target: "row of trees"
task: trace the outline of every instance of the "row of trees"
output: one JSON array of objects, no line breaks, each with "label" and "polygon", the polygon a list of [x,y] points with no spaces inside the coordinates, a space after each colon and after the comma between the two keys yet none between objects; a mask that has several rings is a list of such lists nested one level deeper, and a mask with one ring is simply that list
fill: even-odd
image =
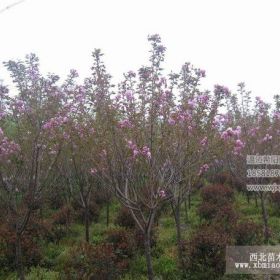
[{"label": "row of trees", "polygon": [[[9,94],[8,88],[1,84],[0,89],[0,194],[2,208],[7,211],[2,214],[16,234],[16,260],[19,278],[24,279],[22,263],[21,238],[34,212],[40,209],[48,192],[59,193],[62,188],[68,200],[75,200],[84,213],[85,239],[88,243],[90,221],[89,214],[91,197],[96,191],[103,192],[109,200],[113,195],[127,208],[144,237],[144,245],[149,280],[154,279],[151,254],[151,231],[154,225],[156,214],[163,202],[168,201],[172,208],[176,225],[177,234],[178,256],[183,270],[183,260],[180,213],[181,206],[209,169],[214,171],[229,168],[230,172],[240,180],[244,189],[246,182],[246,154],[277,154],[279,133],[280,105],[279,96],[275,97],[275,108],[270,111],[270,106],[258,98],[254,104],[244,85],[240,83],[237,95],[224,86],[216,85],[213,92],[201,90],[200,82],[205,76],[205,71],[194,67],[188,63],[183,64],[180,73],[163,74],[162,64],[166,50],[157,34],[147,37],[151,45],[149,64],[140,68],[137,73],[129,71],[117,88],[112,85],[111,79],[102,60],[101,50],[94,50],[91,76],[85,79],[82,84],[77,81],[78,73],[72,69],[67,79],[61,84],[57,75],[43,76],[40,71],[38,58],[34,54],[28,55],[24,61],[12,61],[4,62],[17,89],[16,93]],[[267,215],[265,205],[265,195],[260,192],[266,242],[269,237]]]}]

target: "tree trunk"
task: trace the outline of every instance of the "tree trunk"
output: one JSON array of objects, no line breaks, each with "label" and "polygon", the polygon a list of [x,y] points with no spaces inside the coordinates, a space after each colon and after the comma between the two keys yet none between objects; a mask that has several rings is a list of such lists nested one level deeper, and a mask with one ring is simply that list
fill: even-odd
[{"label": "tree trunk", "polygon": [[191,194],[189,191],[188,198],[188,206],[190,210],[191,207]]},{"label": "tree trunk", "polygon": [[256,193],[255,195],[255,204],[258,209],[258,199]]},{"label": "tree trunk", "polygon": [[268,220],[268,216],[267,211],[265,205],[265,198],[263,193],[260,194],[261,203],[262,215],[264,227],[264,238],[265,244],[267,244],[269,240],[269,233]]},{"label": "tree trunk", "polygon": [[184,203],[185,216],[185,220],[186,224],[187,224],[189,220],[188,219],[188,212],[187,201],[185,198]]},{"label": "tree trunk", "polygon": [[247,202],[249,205],[250,203],[250,196],[248,192],[246,192]]},{"label": "tree trunk", "polygon": [[152,264],[151,248],[150,233],[151,232],[145,232],[144,237],[144,242],[145,254],[147,266],[147,275],[149,280],[154,280],[154,274]]},{"label": "tree trunk", "polygon": [[23,280],[25,279],[24,274],[22,259],[22,255],[21,240],[21,235],[17,233],[16,236],[16,265],[18,278],[19,280]]},{"label": "tree trunk", "polygon": [[87,205],[86,205],[84,210],[85,212],[85,239],[88,244],[89,242],[89,210]]},{"label": "tree trunk", "polygon": [[109,200],[106,205],[106,222],[107,228],[109,225],[109,219],[110,211],[110,207]]},{"label": "tree trunk", "polygon": [[182,245],[181,229],[180,218],[180,205],[177,205],[174,209],[174,215],[176,227],[177,241],[177,247],[179,263],[182,270],[184,266],[183,258]]}]

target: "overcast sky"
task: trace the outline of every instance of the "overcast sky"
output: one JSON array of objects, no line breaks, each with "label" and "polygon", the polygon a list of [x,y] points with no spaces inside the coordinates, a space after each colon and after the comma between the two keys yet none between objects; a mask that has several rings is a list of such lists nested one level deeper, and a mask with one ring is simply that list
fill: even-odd
[{"label": "overcast sky", "polygon": [[[77,69],[82,77],[88,75],[91,62],[91,53],[94,48],[101,48],[105,54],[104,58],[109,72],[117,79],[121,78],[122,73],[131,70],[136,70],[148,61],[148,50],[147,35],[157,33],[161,35],[164,44],[167,48],[165,67],[168,73],[171,69],[177,72],[183,63],[188,61],[196,66],[206,70],[207,76],[204,86],[211,90],[216,83],[226,85],[232,90],[236,89],[236,84],[243,81],[247,84],[248,89],[252,90],[255,95],[262,96],[264,100],[271,101],[274,94],[280,93],[279,67],[280,63],[280,0],[274,0],[98,0],[27,0],[11,8],[0,13],[0,63],[9,59],[23,58],[26,53],[35,52],[41,60],[41,67],[44,72],[54,72],[64,78],[71,68]],[[0,0],[0,10],[13,3],[18,0]],[[0,69],[0,79],[7,81],[7,73],[1,64]]]}]

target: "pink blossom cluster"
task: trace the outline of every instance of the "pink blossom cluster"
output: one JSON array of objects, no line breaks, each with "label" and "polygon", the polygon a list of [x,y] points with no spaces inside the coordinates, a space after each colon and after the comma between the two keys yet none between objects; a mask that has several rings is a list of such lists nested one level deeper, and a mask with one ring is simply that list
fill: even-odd
[{"label": "pink blossom cluster", "polygon": [[20,149],[19,145],[14,142],[15,141],[10,141],[6,136],[5,138],[4,133],[2,129],[0,127],[0,161],[7,160],[11,155],[15,154],[20,151]]},{"label": "pink blossom cluster", "polygon": [[189,99],[188,101],[188,105],[191,110],[195,109],[195,108],[197,105],[196,101],[194,100],[196,99]]},{"label": "pink blossom cluster", "polygon": [[[59,151],[60,147],[60,146],[57,142],[56,144],[52,143],[48,148],[48,154],[51,155],[57,155]],[[47,147],[46,145],[45,145],[43,145],[41,146],[44,151]]]},{"label": "pink blossom cluster", "polygon": [[7,101],[8,97],[8,92],[9,94],[8,88],[7,88],[0,84],[0,120],[4,118],[6,115],[5,109],[6,111],[5,101]]},{"label": "pink blossom cluster", "polygon": [[200,141],[200,145],[204,147],[205,146],[207,145],[208,141],[207,135],[206,137],[205,137]]},{"label": "pink blossom cluster", "polygon": [[248,133],[249,133],[250,136],[256,136],[257,132],[259,129],[259,127],[253,127],[255,128],[251,128]]},{"label": "pink blossom cluster", "polygon": [[275,112],[273,116],[275,119],[280,120],[280,112]]},{"label": "pink blossom cluster", "polygon": [[161,114],[164,114],[165,109],[169,106],[169,102],[172,98],[172,92],[168,90],[160,90],[159,96],[157,98],[156,103],[156,107],[157,105],[159,109]]},{"label": "pink blossom cluster", "polygon": [[95,168],[91,168],[90,170],[90,174],[93,175],[95,175],[97,173],[97,169]]},{"label": "pink blossom cluster", "polygon": [[161,199],[162,197],[162,199],[166,197],[166,192],[163,190],[159,190],[158,194]]},{"label": "pink blossom cluster", "polygon": [[191,122],[192,120],[192,114],[188,111],[180,111],[177,116],[178,121],[180,122],[184,122],[186,121]]},{"label": "pink blossom cluster", "polygon": [[271,135],[267,134],[266,134],[264,138],[263,137],[262,142],[266,142],[271,141],[273,137]]},{"label": "pink blossom cluster", "polygon": [[156,85],[159,87],[163,87],[162,86],[165,88],[167,88],[167,81],[165,77],[159,77],[161,78],[157,77],[156,81]]},{"label": "pink blossom cluster", "polygon": [[203,95],[198,95],[197,98],[197,102],[205,104],[206,103],[209,101],[209,96],[206,94],[201,94]]},{"label": "pink blossom cluster", "polygon": [[199,175],[199,176],[208,171],[209,167],[209,165],[208,164],[204,164],[200,167],[198,175]]},{"label": "pink blossom cluster", "polygon": [[3,108],[0,108],[1,112],[0,110],[0,120],[4,118],[6,115],[6,113]]},{"label": "pink blossom cluster", "polygon": [[129,149],[132,150],[133,156],[133,158],[135,158],[140,155],[141,155],[148,159],[151,159],[151,154],[150,150],[148,146],[143,146],[143,148],[142,149],[137,147],[137,145],[130,140],[128,140],[127,143]]},{"label": "pink blossom cluster", "polygon": [[86,97],[86,92],[85,87],[81,86],[77,86],[76,90],[73,92],[75,93],[74,96],[75,99],[74,102],[79,103],[79,104],[84,102]]},{"label": "pink blossom cluster", "polygon": [[121,121],[119,121],[118,126],[120,128],[132,128],[133,126],[131,122],[127,119]]},{"label": "pink blossom cluster", "polygon": [[174,125],[176,124],[176,120],[174,118],[170,117],[168,120],[168,124],[173,126]]},{"label": "pink blossom cluster", "polygon": [[217,128],[226,124],[227,124],[228,120],[228,116],[225,114],[218,114],[220,115],[216,115],[214,118],[213,123],[212,123],[214,128]]},{"label": "pink blossom cluster", "polygon": [[45,123],[42,128],[45,130],[51,131],[55,130],[55,129],[60,127],[65,124],[69,121],[68,117],[64,116],[62,116],[58,115],[58,116],[52,118]]},{"label": "pink blossom cluster", "polygon": [[18,113],[23,113],[28,111],[28,109],[26,105],[23,100],[19,99],[15,99],[13,103],[12,104],[13,109]]},{"label": "pink blossom cluster", "polygon": [[132,90],[127,90],[122,92],[121,92],[116,95],[115,100],[115,105],[114,103],[115,108],[118,108],[123,111],[129,111],[131,105],[134,101],[135,100],[134,93]]},{"label": "pink blossom cluster", "polygon": [[245,147],[245,143],[244,143],[239,139],[238,138],[235,142],[233,153],[236,155],[239,155],[244,147]]},{"label": "pink blossom cluster", "polygon": [[125,92],[123,96],[126,98],[127,101],[133,101],[134,97],[133,95],[133,91],[132,90],[128,90],[126,91]]},{"label": "pink blossom cluster", "polygon": [[73,125],[74,130],[78,135],[81,138],[85,137],[87,135],[91,135],[95,133],[95,129],[92,127],[91,127],[86,123],[75,122]]},{"label": "pink blossom cluster", "polygon": [[230,94],[230,92],[228,88],[224,86],[219,85],[215,85],[214,88],[214,93],[216,96],[223,97],[228,97]]},{"label": "pink blossom cluster", "polygon": [[191,111],[187,110],[185,110],[181,109],[180,111],[173,115],[169,117],[168,122],[169,125],[174,125],[178,123],[188,122],[191,123],[193,118]]},{"label": "pink blossom cluster", "polygon": [[206,76],[206,71],[202,69],[195,69],[196,75],[199,77],[205,78]]},{"label": "pink blossom cluster", "polygon": [[239,126],[238,125],[236,129],[232,129],[231,127],[227,128],[226,130],[221,133],[221,137],[223,140],[227,140],[235,136],[237,136],[239,139],[241,132],[241,127]]}]

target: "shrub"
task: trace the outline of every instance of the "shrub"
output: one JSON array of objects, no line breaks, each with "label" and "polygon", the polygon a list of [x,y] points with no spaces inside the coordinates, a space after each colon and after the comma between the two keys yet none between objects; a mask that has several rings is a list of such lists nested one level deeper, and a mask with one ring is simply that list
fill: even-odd
[{"label": "shrub", "polygon": [[72,218],[71,220],[71,216],[73,213],[72,208],[69,206],[63,206],[60,210],[55,213],[52,218],[53,222],[53,224],[58,225],[63,225],[67,227],[71,224]]},{"label": "shrub", "polygon": [[116,264],[117,266],[119,271],[122,271],[127,269],[129,264],[129,260],[133,255],[135,248],[135,242],[134,242],[132,233],[123,228],[118,228],[120,229],[112,229],[107,231],[106,234],[105,242],[112,245],[113,247],[114,252],[116,256]]},{"label": "shrub", "polygon": [[202,188],[201,195],[203,202],[208,202],[213,204],[220,205],[230,203],[234,201],[234,193],[232,189],[231,188],[224,185],[220,185],[217,184],[208,186]]},{"label": "shrub", "polygon": [[[144,250],[144,235],[141,230],[137,229],[135,229],[134,234],[134,240],[137,248],[141,250]],[[151,231],[151,248],[154,248],[152,247],[156,246],[157,233],[154,227]]]},{"label": "shrub", "polygon": [[59,209],[63,207],[65,203],[64,194],[65,191],[63,186],[50,186],[49,190],[46,195],[47,195],[46,200],[47,205],[52,209],[56,209],[55,210]]},{"label": "shrub", "polygon": [[118,226],[124,227],[129,229],[135,228],[135,222],[133,218],[130,213],[129,209],[125,208],[127,207],[122,207],[119,211],[119,212],[115,220],[115,224],[120,225]]},{"label": "shrub", "polygon": [[210,220],[214,219],[219,209],[217,205],[207,202],[205,202],[201,204],[198,209],[198,213],[200,217],[206,219],[206,220]]},{"label": "shrub", "polygon": [[[95,201],[91,200],[90,202],[89,209],[89,218],[90,222],[97,222],[99,218],[100,214],[100,207]],[[76,220],[79,222],[83,223],[84,221],[85,213],[85,209],[80,206],[77,202],[73,202],[72,205],[74,210]]]},{"label": "shrub", "polygon": [[212,176],[214,177],[211,178],[211,182],[214,184],[222,184],[222,185],[226,184],[230,182],[231,178],[230,174],[228,172],[224,171],[225,172],[219,172]]},{"label": "shrub", "polygon": [[276,208],[276,209],[279,213],[280,209],[280,193],[278,192],[274,193],[271,193],[270,197],[273,204]]},{"label": "shrub", "polygon": [[[40,234],[39,227],[37,228],[35,221],[32,221],[23,234],[21,238],[22,256],[23,265],[26,267],[37,266],[40,262],[42,257],[40,248],[37,243],[38,238],[39,240]],[[15,270],[15,248],[16,234],[13,228],[12,228],[7,224],[2,224],[0,227],[0,265],[2,268],[6,268],[10,270]]]},{"label": "shrub", "polygon": [[235,240],[236,245],[240,245],[238,246],[245,245],[247,246],[252,245],[261,245],[263,241],[263,239],[262,226],[255,223],[251,221],[244,221],[237,224],[234,229],[234,234],[233,232],[236,242]]},{"label": "shrub", "polygon": [[48,226],[49,230],[48,240],[57,243],[63,238],[66,236],[69,231],[69,228],[72,222],[73,210],[70,206],[64,206],[54,214],[53,215],[48,222]]},{"label": "shrub", "polygon": [[104,244],[94,245],[83,243],[81,245],[73,247],[68,251],[67,257],[64,263],[63,270],[61,274],[61,279],[73,280],[80,279],[98,280],[117,279],[119,272],[115,264],[116,262],[117,256],[115,255],[113,245],[102,243]]},{"label": "shrub", "polygon": [[230,203],[222,205],[213,204],[211,203],[205,202],[200,205],[198,209],[198,213],[200,217],[205,219],[208,223],[212,223],[213,221],[219,223],[226,225],[230,225],[235,223],[237,219],[237,214],[233,207]]},{"label": "shrub", "polygon": [[239,179],[235,177],[231,176],[229,180],[229,185],[233,188],[237,190],[238,192],[242,192],[246,191],[246,187],[244,183],[241,183],[243,182]]},{"label": "shrub", "polygon": [[[190,279],[217,279],[224,274],[225,266],[225,253],[226,245],[230,245],[233,244],[233,240],[231,236],[221,230],[218,230],[217,227],[209,226],[203,226],[196,231],[193,235],[189,241],[182,244],[187,271],[189,275]],[[193,274],[197,278],[191,278]]]}]

